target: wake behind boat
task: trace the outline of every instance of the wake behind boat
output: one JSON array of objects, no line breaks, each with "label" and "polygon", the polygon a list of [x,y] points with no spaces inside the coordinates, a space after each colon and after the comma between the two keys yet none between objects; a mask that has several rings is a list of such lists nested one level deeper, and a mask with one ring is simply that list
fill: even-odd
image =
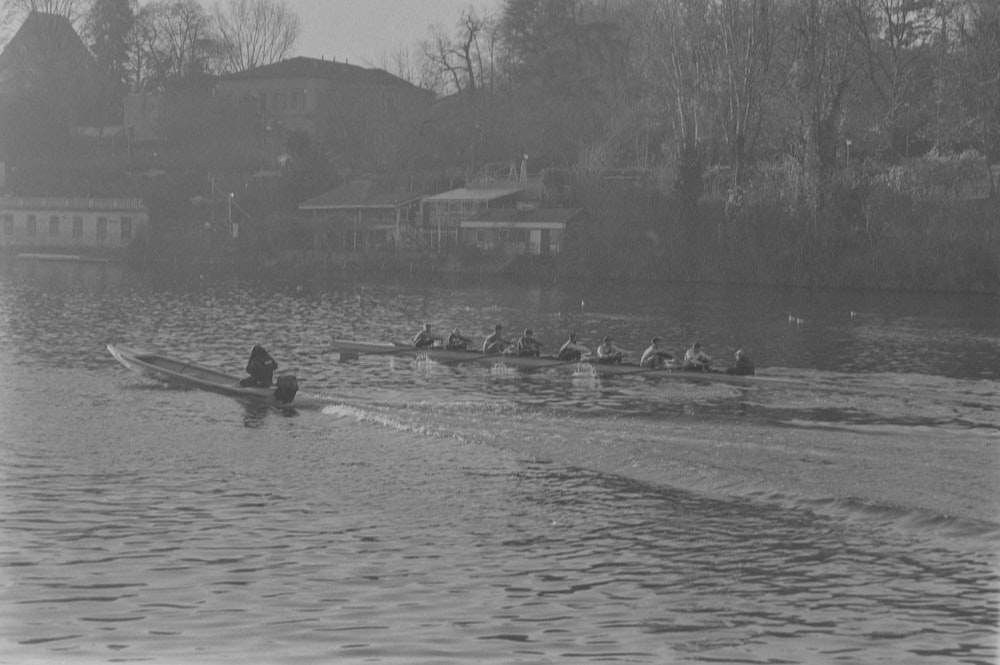
[{"label": "wake behind boat", "polygon": [[278,376],[275,387],[257,387],[240,385],[240,378],[210,367],[170,356],[160,352],[135,349],[117,345],[108,344],[107,348],[111,355],[123,365],[136,373],[176,386],[199,389],[281,407],[291,406],[298,390],[297,378],[289,374]]}]

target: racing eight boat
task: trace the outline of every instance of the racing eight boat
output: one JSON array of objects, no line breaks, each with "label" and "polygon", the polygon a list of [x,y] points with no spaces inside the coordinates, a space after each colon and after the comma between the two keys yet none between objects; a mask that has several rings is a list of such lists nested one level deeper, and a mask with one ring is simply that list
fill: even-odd
[{"label": "racing eight boat", "polygon": [[447,365],[479,364],[500,365],[521,370],[561,370],[575,373],[586,372],[597,375],[644,375],[654,377],[668,377],[697,382],[720,382],[736,384],[748,384],[760,382],[788,381],[783,377],[772,377],[756,375],[732,375],[722,371],[686,371],[677,363],[668,363],[660,368],[645,367],[626,361],[619,363],[602,363],[595,357],[585,357],[578,361],[565,361],[550,355],[518,355],[510,353],[487,354],[477,350],[465,350],[449,349],[439,346],[416,348],[403,342],[373,343],[354,341],[334,341],[330,351],[339,354],[341,360],[353,360],[362,355],[391,355],[425,359]]}]

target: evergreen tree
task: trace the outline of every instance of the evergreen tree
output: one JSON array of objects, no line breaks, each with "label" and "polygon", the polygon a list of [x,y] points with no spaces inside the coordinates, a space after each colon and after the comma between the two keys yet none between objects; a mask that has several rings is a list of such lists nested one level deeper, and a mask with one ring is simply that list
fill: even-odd
[{"label": "evergreen tree", "polygon": [[105,89],[101,91],[101,116],[104,122],[116,124],[121,120],[122,102],[127,91],[128,65],[129,56],[128,39],[134,24],[135,16],[130,0],[94,0],[86,19],[86,33],[91,49],[95,56],[102,79],[101,84]]}]

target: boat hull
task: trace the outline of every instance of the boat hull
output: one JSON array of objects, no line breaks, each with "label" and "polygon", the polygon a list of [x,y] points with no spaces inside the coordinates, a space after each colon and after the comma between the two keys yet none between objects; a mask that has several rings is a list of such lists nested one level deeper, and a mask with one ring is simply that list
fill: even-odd
[{"label": "boat hull", "polygon": [[785,378],[754,375],[731,375],[721,371],[686,371],[676,364],[658,368],[642,367],[634,363],[601,363],[594,359],[584,359],[580,361],[563,361],[554,356],[522,356],[502,354],[487,354],[474,350],[452,350],[436,347],[417,349],[401,343],[385,344],[372,344],[361,342],[345,342],[335,344],[333,351],[343,354],[363,355],[368,354],[383,355],[388,354],[429,360],[448,365],[482,364],[499,365],[524,371],[541,370],[554,370],[603,376],[628,375],[640,375],[656,378],[662,377],[691,382],[727,383],[741,385],[769,382],[788,382]]},{"label": "boat hull", "polygon": [[124,366],[137,373],[174,386],[204,390],[237,398],[270,404],[281,407],[293,406],[292,402],[284,402],[276,398],[274,388],[241,386],[239,378],[213,368],[153,351],[143,350],[109,344],[107,347],[112,356]]}]

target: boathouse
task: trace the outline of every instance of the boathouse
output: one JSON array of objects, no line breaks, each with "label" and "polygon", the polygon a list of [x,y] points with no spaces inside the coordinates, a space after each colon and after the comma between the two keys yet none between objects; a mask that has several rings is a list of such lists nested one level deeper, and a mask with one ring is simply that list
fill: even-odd
[{"label": "boathouse", "polygon": [[461,233],[462,224],[490,210],[504,209],[515,210],[524,187],[514,183],[504,183],[495,185],[462,187],[424,198],[422,204],[420,232],[430,246],[444,248],[462,245]]},{"label": "boathouse", "polygon": [[581,215],[581,209],[524,207],[485,210],[471,219],[460,222],[460,237],[465,244],[489,251],[497,251],[510,256],[520,256],[557,255],[562,251],[567,225]]},{"label": "boathouse", "polygon": [[390,179],[373,177],[356,180],[299,204],[299,210],[307,214],[306,223],[313,235],[313,249],[336,252],[359,252],[366,253],[406,248],[413,245],[413,223],[419,213],[420,203],[424,190],[412,183],[399,184]]}]

